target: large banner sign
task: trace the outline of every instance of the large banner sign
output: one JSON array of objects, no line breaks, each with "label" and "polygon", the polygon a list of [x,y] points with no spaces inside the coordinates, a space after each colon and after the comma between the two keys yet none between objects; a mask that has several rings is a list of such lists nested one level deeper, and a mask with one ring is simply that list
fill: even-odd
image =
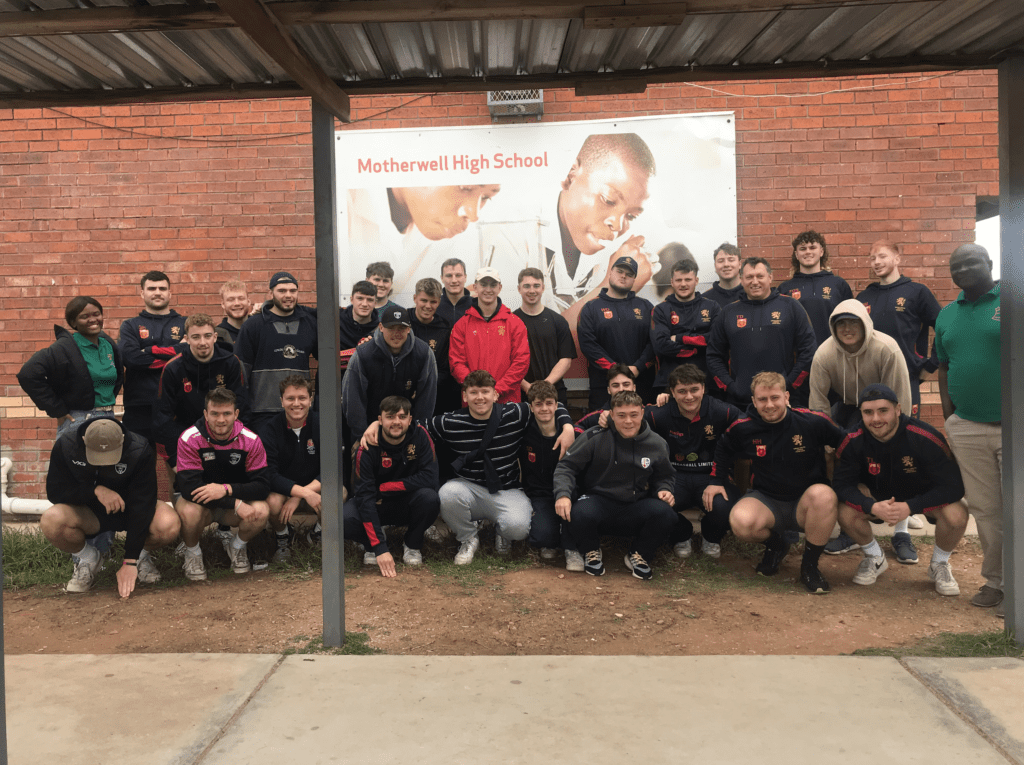
[{"label": "large banner sign", "polygon": [[682,249],[665,249],[673,243],[684,244],[697,260],[703,285],[714,281],[713,251],[722,241],[736,242],[737,226],[734,116],[731,112],[597,121],[471,127],[338,132],[336,146],[342,297],[347,305],[352,284],[364,278],[367,263],[388,260],[395,272],[392,300],[411,307],[415,282],[427,276],[440,280],[442,263],[451,257],[464,260],[470,285],[478,268],[491,265],[502,274],[501,300],[513,310],[518,307],[517,276],[524,267],[538,267],[545,275],[545,304],[561,313],[597,294],[615,257],[629,254],[640,262],[635,289],[657,305],[669,291],[670,269]]}]

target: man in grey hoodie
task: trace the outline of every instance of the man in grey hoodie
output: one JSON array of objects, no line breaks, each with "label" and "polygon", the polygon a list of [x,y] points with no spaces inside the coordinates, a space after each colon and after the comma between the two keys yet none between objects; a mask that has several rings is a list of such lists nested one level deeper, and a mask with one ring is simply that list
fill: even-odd
[{"label": "man in grey hoodie", "polygon": [[622,535],[633,539],[632,548],[625,558],[625,564],[636,579],[650,579],[653,574],[649,563],[660,544],[667,541],[676,519],[673,493],[675,476],[666,442],[643,420],[644,409],[642,399],[635,391],[622,391],[612,396],[609,428],[591,428],[575,441],[555,468],[553,481],[556,513],[569,523],[569,529],[585,559],[585,572],[599,577],[605,573],[600,542],[602,534]]},{"label": "man in grey hoodie", "polygon": [[[817,350],[811,363],[809,409],[829,413],[829,393],[834,392],[840,398],[832,410],[833,419],[845,430],[857,429],[861,422],[860,410],[857,405],[860,392],[870,384],[883,384],[896,393],[902,411],[912,411],[912,392],[906,360],[896,340],[886,334],[874,331],[873,322],[860,300],[848,299],[840,303],[831,314],[829,321],[831,336]],[[903,518],[894,528],[892,543],[898,561],[907,564],[917,564],[918,557],[909,533],[909,518]],[[825,546],[825,553],[838,554],[858,548],[857,542],[843,532]]]}]

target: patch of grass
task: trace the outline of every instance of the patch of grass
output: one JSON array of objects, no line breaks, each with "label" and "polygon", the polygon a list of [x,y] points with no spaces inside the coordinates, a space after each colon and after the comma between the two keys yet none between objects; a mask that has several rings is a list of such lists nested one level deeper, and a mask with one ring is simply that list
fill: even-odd
[{"label": "patch of grass", "polygon": [[384,653],[382,651],[369,645],[369,636],[364,632],[346,632],[344,644],[341,648],[329,647],[324,646],[322,636],[312,638],[302,635],[294,637],[292,641],[297,646],[284,650],[282,655],[371,655]]},{"label": "patch of grass", "polygon": [[859,656],[884,656],[899,659],[906,657],[969,658],[1011,657],[1024,659],[1024,650],[1016,645],[1012,637],[1002,630],[975,634],[969,633],[946,633],[924,638],[910,645],[892,648],[865,648],[856,650],[850,655]]},{"label": "patch of grass", "polygon": [[[796,587],[801,594],[804,588],[784,571],[775,577],[760,576],[754,571],[754,567],[764,554],[764,545],[740,542],[730,536],[723,541],[722,547],[724,559],[732,561],[738,558],[744,561],[739,572],[722,562],[704,555],[697,551],[688,559],[682,561],[674,557],[670,552],[662,555],[657,563],[655,582],[669,597],[675,598],[690,593],[710,593],[733,589],[756,589],[779,593],[790,592]],[[787,559],[786,567],[802,554],[802,546],[794,545]]]},{"label": "patch of grass", "polygon": [[73,569],[69,556],[54,548],[41,534],[30,528],[22,528],[4,527],[2,533],[4,581],[2,586],[7,590],[18,590],[34,586],[50,586],[63,585],[70,579]]}]

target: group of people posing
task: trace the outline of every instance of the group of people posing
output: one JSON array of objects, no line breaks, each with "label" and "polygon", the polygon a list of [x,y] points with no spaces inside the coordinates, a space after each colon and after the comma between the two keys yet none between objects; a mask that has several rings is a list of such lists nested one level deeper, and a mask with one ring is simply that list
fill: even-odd
[{"label": "group of people posing", "polygon": [[[514,312],[501,302],[502,276],[493,266],[478,269],[470,295],[462,261],[445,261],[440,276],[417,281],[410,309],[390,301],[393,270],[388,263],[372,263],[340,313],[343,428],[353,456],[343,528],[386,577],[398,572],[384,527],[406,527],[401,557],[406,566],[422,563],[422,540],[442,522],[459,540],[456,564],[471,563],[480,545],[480,521],[493,521],[498,555],[522,539],[550,560],[562,549],[567,570],[603,575],[602,536],[626,538],[625,566],[636,578],[650,579],[657,549],[667,543],[681,559],[694,554],[694,527],[682,511],[700,510],[701,553],[718,558],[725,534],[766,545],[758,573],[775,575],[800,532],[806,534],[799,579],[812,594],[831,590],[819,567],[821,553],[860,549],[865,556],[852,581],[870,586],[889,566],[871,524],[892,525],[896,561],[919,562],[907,528],[916,513],[935,525],[936,540],[928,573],[940,595],[960,594],[948,560],[968,524],[964,489],[982,541],[986,584],[971,601],[980,606],[1002,606],[998,295],[987,253],[975,244],[958,247],[949,261],[953,280],[964,292],[943,311],[927,287],[901,275],[899,246],[880,240],[869,253],[876,281],[855,298],[847,283],[829,269],[825,238],[809,230],[794,238],[791,278],[773,289],[771,264],[725,243],[714,253],[718,282],[699,294],[697,262],[683,245],[669,245],[658,258],[671,263],[671,293],[657,308],[632,290],[640,265],[627,254],[614,261],[596,298],[578,309],[577,344],[588,364],[590,413],[574,424],[568,413],[564,378],[578,353],[570,324],[543,303],[544,273],[528,267],[517,275],[521,307]],[[65,316],[74,333],[56,327],[57,341],[27,362],[18,379],[37,405],[60,421],[46,488],[53,507],[42,517],[45,535],[77,561],[69,592],[91,588],[100,564],[104,531],[127,530],[124,566],[117,576],[121,593],[159,576],[146,551],[181,536],[187,577],[206,578],[198,536],[214,522],[236,573],[250,570],[246,544],[269,523],[277,535],[277,559],[288,558],[296,510],[320,511],[319,433],[308,359],[317,355],[316,310],[299,305],[297,280],[285,271],[270,278],[270,299],[252,313],[240,282],[223,286],[224,322],[199,313],[184,319],[170,309],[170,279],[152,271],[141,282],[146,311],[123,324],[117,344],[102,332],[102,308],[92,297],[72,299]],[[919,418],[921,376],[936,370],[951,450],[943,434]],[[178,496],[173,507],[156,499],[155,452],[172,472]],[[112,419],[113,401],[123,382],[125,417]]]}]

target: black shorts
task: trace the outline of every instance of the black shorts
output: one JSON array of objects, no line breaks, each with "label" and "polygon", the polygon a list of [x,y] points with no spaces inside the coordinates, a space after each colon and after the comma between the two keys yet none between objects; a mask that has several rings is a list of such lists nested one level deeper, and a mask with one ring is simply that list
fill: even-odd
[{"label": "black shorts", "polygon": [[[871,523],[877,524],[881,524],[885,522],[869,513],[866,513],[867,518],[869,519]],[[922,515],[928,523],[932,525],[936,525],[936,519],[931,515],[926,513]]]},{"label": "black shorts", "polygon": [[750,490],[743,498],[754,498],[769,508],[775,519],[774,529],[779,532],[788,531],[803,532],[802,528],[797,521],[796,511],[799,500],[788,501],[773,498],[757,490]]},{"label": "black shorts", "polygon": [[102,505],[89,505],[85,508],[90,510],[96,517],[100,525],[99,533],[111,531],[109,532],[127,531],[129,527],[129,522],[128,513],[124,510],[114,513],[107,513],[105,509]]}]

